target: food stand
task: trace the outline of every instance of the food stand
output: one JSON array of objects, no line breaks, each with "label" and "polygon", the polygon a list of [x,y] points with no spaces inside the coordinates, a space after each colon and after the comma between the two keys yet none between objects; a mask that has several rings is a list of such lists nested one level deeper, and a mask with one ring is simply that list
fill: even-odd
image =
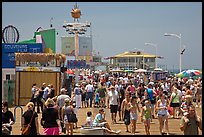
[{"label": "food stand", "polygon": [[46,53],[15,53],[15,59],[16,69],[15,67],[16,74],[15,103],[15,105],[26,105],[30,100],[32,96],[31,88],[35,82],[40,89],[42,85],[45,81],[46,84],[52,84],[55,90],[55,95],[59,95],[61,82],[61,72],[60,68],[64,63],[66,59],[66,56],[62,54]]}]

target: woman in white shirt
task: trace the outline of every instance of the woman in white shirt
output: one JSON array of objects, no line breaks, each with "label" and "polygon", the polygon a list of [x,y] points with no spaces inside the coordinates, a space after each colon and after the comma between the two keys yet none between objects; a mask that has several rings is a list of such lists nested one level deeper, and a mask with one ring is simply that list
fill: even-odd
[{"label": "woman in white shirt", "polygon": [[160,126],[160,133],[163,134],[164,134],[163,130],[164,126],[164,122],[165,122],[166,132],[167,130],[167,135],[169,134],[168,123],[168,112],[167,114],[168,109],[167,111],[168,105],[166,98],[165,100],[165,96],[164,94],[160,94],[160,99],[157,101],[156,106],[157,113]]}]

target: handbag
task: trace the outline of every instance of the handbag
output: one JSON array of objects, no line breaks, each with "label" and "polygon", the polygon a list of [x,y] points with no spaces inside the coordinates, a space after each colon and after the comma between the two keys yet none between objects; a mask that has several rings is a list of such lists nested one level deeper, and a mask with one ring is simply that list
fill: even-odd
[{"label": "handbag", "polygon": [[22,129],[22,135],[29,135],[31,128],[31,123],[34,115],[34,111],[33,114],[29,123],[29,124],[23,126]]},{"label": "handbag", "polygon": [[69,113],[71,114],[67,114],[68,122],[70,122],[74,123],[78,122],[78,120],[75,113],[73,112]]}]

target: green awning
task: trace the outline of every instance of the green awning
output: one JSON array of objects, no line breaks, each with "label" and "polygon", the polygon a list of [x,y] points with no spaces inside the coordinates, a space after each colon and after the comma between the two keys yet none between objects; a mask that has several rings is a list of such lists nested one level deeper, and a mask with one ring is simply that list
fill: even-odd
[{"label": "green awning", "polygon": [[33,39],[28,40],[17,42],[20,44],[35,44],[36,43],[36,39],[35,38]]}]

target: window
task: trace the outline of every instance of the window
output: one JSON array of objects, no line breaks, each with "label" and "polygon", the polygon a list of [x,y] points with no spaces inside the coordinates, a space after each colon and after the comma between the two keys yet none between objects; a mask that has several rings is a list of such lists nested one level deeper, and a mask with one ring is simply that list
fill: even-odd
[{"label": "window", "polygon": [[6,74],[6,80],[10,80],[10,74]]}]

